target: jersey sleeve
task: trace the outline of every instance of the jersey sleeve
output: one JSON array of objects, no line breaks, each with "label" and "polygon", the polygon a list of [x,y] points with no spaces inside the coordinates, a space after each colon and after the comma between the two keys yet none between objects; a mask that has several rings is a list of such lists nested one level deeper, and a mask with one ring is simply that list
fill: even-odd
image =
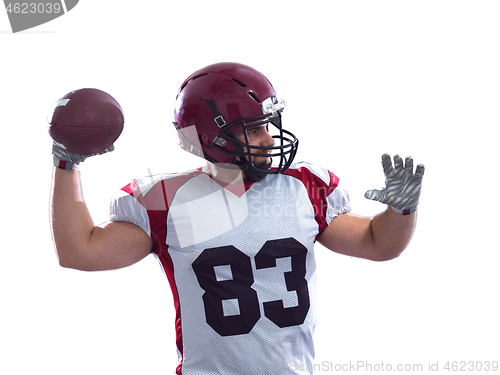
[{"label": "jersey sleeve", "polygon": [[319,235],[329,225],[334,218],[351,210],[351,206],[348,188],[338,177],[329,170],[307,162],[299,162],[288,169],[284,174],[293,176],[300,180],[305,187],[315,214],[315,219],[318,225]]},{"label": "jersey sleeve", "polygon": [[[337,186],[334,189],[327,197],[327,208],[325,218],[327,224],[330,224],[333,219],[338,216],[344,213],[351,211],[351,205],[349,191],[347,187],[343,181],[337,178]],[[333,174],[332,179],[337,177]]]},{"label": "jersey sleeve", "polygon": [[143,202],[142,195],[136,183],[134,181],[117,192],[111,201],[110,206],[109,220],[115,222],[128,222],[136,225],[143,229],[151,238],[151,230],[149,216]]},{"label": "jersey sleeve", "polygon": [[322,201],[318,204],[320,209],[316,210],[321,213],[317,219],[320,229],[320,233],[329,225],[334,218],[340,215],[351,211],[351,205],[349,191],[345,183],[329,170],[312,164],[307,164],[307,168],[312,172],[315,180],[316,193],[312,192],[313,198],[315,194]]}]

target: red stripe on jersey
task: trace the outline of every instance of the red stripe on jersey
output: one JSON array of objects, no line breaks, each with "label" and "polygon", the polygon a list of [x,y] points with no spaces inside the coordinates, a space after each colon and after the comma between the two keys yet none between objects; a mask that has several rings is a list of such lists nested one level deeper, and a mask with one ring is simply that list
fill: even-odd
[{"label": "red stripe on jersey", "polygon": [[174,268],[172,260],[168,252],[168,246],[166,243],[168,209],[175,196],[179,188],[192,178],[202,173],[200,169],[191,173],[161,180],[157,183],[143,196],[136,179],[122,189],[124,191],[135,197],[140,204],[147,209],[151,231],[151,237],[155,244],[155,248],[154,253],[158,255],[162,267],[169,282],[173,295],[174,305],[176,313],[175,321],[176,341],[176,345],[181,355],[181,359],[176,369],[176,373],[180,375],[181,371],[183,356],[183,345],[180,306],[178,292],[174,275]]},{"label": "red stripe on jersey", "polygon": [[139,187],[136,179],[133,179],[128,185],[124,186],[121,190],[131,195],[144,207],[145,207],[144,198],[141,191]]},{"label": "red stripe on jersey", "polygon": [[[158,257],[168,279],[173,295],[174,305],[176,313],[175,320],[176,342],[177,348],[181,354],[181,359],[176,369],[176,374],[181,375],[182,360],[183,356],[182,333],[181,323],[180,306],[177,288],[174,277],[174,270],[173,263],[167,251],[162,252],[162,254]],[[166,253],[166,256],[162,255]]]},{"label": "red stripe on jersey", "polygon": [[300,180],[304,184],[315,213],[315,219],[318,224],[319,229],[318,236],[328,225],[326,218],[326,214],[328,206],[327,198],[335,189],[338,185],[340,179],[328,170],[330,180],[329,183],[325,183],[321,178],[316,175],[307,168],[300,167],[296,169],[287,169],[283,174],[292,176]]}]

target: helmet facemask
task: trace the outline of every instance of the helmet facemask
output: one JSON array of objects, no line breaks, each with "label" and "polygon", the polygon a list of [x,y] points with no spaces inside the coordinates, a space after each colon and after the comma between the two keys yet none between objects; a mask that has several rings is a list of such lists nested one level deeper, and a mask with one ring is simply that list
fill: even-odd
[{"label": "helmet facemask", "polygon": [[[281,111],[276,112],[242,120],[226,126],[224,128],[214,140],[213,146],[225,154],[234,157],[228,168],[232,165],[236,166],[243,171],[246,177],[252,180],[258,181],[262,179],[268,174],[278,174],[283,172],[288,169],[294,158],[298,147],[298,140],[292,133],[283,129]],[[252,128],[266,124],[266,129],[275,141],[275,146],[261,146],[251,145],[249,138],[248,131]],[[235,137],[234,133],[240,126],[243,131],[244,141],[242,142]],[[252,157],[261,157],[268,156],[269,158],[267,163],[255,163]],[[234,146],[234,152],[229,152],[223,147],[230,141]]]}]

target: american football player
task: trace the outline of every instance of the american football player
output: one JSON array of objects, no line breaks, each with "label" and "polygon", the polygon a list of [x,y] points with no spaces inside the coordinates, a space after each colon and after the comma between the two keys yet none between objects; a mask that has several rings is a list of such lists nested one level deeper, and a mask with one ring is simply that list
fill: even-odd
[{"label": "american football player", "polygon": [[[61,266],[82,270],[108,270],[129,266],[151,254],[157,257],[169,281],[176,311],[176,339],[179,361],[175,370],[177,374],[282,374],[311,373],[314,350],[312,337],[316,321],[316,285],[315,243],[341,254],[383,262],[397,257],[408,245],[414,232],[424,167],[420,164],[414,169],[412,159],[383,155],[382,163],[387,183],[385,189],[368,191],[365,197],[388,205],[384,211],[374,217],[362,217],[351,213],[350,195],[342,180],[324,167],[294,160],[299,144],[297,136],[283,128],[282,115],[286,105],[265,76],[251,67],[235,63],[217,63],[198,70],[183,82],[178,92],[174,113],[174,125],[183,149],[206,160],[206,165],[192,171],[162,174],[134,179],[112,198],[109,222],[94,226],[83,200],[77,167],[84,157],[71,154],[54,144],[53,152],[56,166],[64,159],[74,170],[54,168],[51,205],[51,220],[54,240]],[[291,363],[303,363],[304,372],[299,372]]]}]

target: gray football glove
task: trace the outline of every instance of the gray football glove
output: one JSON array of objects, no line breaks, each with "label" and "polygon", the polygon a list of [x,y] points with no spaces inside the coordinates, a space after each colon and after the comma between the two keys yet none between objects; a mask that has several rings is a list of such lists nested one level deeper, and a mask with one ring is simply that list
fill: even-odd
[{"label": "gray football glove", "polygon": [[67,170],[78,170],[79,164],[89,157],[106,153],[114,150],[114,145],[112,145],[106,149],[98,153],[93,154],[89,155],[78,155],[71,153],[61,144],[54,141],[53,144],[52,150],[54,165],[59,168]]},{"label": "gray football glove", "polygon": [[419,202],[422,180],[425,168],[422,164],[417,165],[415,172],[413,174],[413,160],[410,156],[405,159],[405,165],[403,165],[403,161],[399,155],[394,155],[394,168],[389,154],[383,154],[382,159],[383,168],[386,178],[386,187],[381,190],[370,190],[365,193],[365,198],[383,203],[391,206],[397,212],[401,214],[406,215],[413,213],[416,209]]}]

